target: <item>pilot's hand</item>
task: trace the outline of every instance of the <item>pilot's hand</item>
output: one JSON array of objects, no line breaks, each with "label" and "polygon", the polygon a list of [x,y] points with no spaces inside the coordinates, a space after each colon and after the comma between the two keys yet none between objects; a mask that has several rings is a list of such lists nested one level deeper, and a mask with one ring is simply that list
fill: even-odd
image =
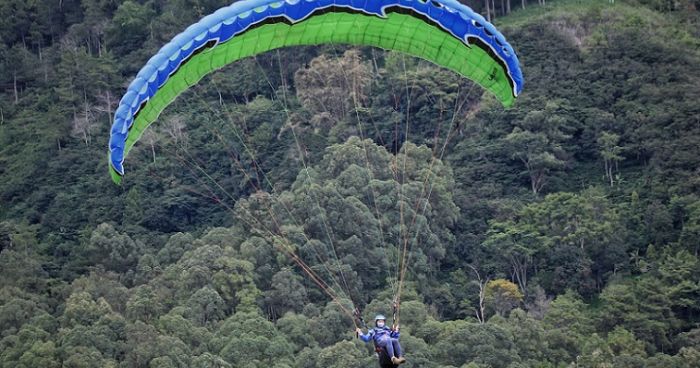
[{"label": "pilot's hand", "polygon": [[357,335],[362,335],[363,333],[361,329],[360,328],[356,328],[356,331],[355,331]]}]

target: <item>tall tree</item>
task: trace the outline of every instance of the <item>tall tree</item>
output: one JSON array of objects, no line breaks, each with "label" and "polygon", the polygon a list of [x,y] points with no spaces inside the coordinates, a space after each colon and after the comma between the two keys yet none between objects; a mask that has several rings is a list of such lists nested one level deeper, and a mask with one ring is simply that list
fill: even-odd
[{"label": "tall tree", "polygon": [[551,102],[546,105],[544,110],[535,110],[527,112],[522,121],[517,122],[512,131],[503,140],[503,153],[522,163],[530,180],[531,190],[537,196],[546,184],[549,174],[553,171],[562,169],[566,166],[567,153],[563,144],[572,137],[566,133],[570,128],[568,124],[568,118],[559,111],[561,107],[560,102]]},{"label": "tall tree", "polygon": [[621,154],[623,150],[619,145],[620,137],[616,134],[603,131],[600,135],[597,140],[600,150],[600,154],[604,161],[605,175],[607,177],[611,187],[614,186],[615,180],[615,173],[619,171],[618,165],[624,158]]}]

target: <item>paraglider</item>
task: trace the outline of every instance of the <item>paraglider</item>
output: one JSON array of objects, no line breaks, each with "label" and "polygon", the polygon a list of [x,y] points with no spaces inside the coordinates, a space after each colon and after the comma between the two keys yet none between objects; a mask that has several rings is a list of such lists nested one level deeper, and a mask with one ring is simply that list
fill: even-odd
[{"label": "paraglider", "polygon": [[[496,28],[466,6],[453,0],[241,0],[208,15],[175,37],[147,62],[130,84],[115,113],[109,145],[109,167],[113,181],[120,184],[125,173],[124,162],[130,150],[148,128],[174,99],[209,73],[241,59],[284,47],[306,45],[337,44],[371,46],[399,52],[421,58],[466,77],[487,90],[506,107],[511,105],[523,89],[523,78],[516,53]],[[408,262],[408,231],[401,231],[403,245],[400,258],[398,291],[394,299],[394,328],[386,327],[386,317],[377,316],[374,327],[365,335],[356,323],[356,333],[364,342],[374,341],[382,366],[395,366],[405,362],[399,341],[398,316],[402,288]],[[282,244],[281,249],[325,292],[352,318],[353,314],[338,301],[339,295],[287,245]],[[431,196],[424,183],[422,193]],[[416,221],[417,207],[412,223]]]},{"label": "paraglider", "polygon": [[454,0],[389,0],[377,1],[355,0],[246,0],[236,2],[205,17],[175,37],[147,62],[130,84],[115,113],[109,146],[110,173],[115,183],[120,183],[125,172],[124,161],[130,150],[148,127],[177,96],[209,73],[238,60],[278,48],[298,45],[341,44],[372,46],[401,52],[422,58],[467,77],[491,92],[504,105],[509,107],[523,89],[523,78],[515,52],[493,25],[464,5]]}]

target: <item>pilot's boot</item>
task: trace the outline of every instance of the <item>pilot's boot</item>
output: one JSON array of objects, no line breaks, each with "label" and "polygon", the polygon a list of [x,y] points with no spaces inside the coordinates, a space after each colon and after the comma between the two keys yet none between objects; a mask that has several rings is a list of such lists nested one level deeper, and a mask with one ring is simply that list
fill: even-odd
[{"label": "pilot's boot", "polygon": [[403,357],[392,357],[391,360],[393,364],[398,365],[402,364],[406,362],[406,359]]}]

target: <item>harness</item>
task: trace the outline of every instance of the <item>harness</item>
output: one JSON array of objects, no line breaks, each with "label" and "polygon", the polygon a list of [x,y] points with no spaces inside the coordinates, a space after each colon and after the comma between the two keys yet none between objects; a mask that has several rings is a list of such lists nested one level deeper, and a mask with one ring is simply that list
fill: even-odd
[{"label": "harness", "polygon": [[372,338],[376,354],[377,353],[381,353],[384,349],[377,344],[378,338],[380,336],[385,335],[389,335],[390,333],[386,330],[381,330],[380,329],[381,333],[377,333],[377,328],[373,328],[374,333],[373,334]]}]

